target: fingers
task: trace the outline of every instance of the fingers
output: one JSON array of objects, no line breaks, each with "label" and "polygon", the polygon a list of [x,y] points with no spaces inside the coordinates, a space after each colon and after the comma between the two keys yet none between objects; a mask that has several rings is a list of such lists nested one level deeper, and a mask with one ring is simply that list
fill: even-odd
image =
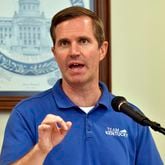
[{"label": "fingers", "polygon": [[57,131],[61,131],[62,129],[62,132],[68,131],[70,128],[72,124],[69,120],[69,122],[65,122],[60,116],[52,115],[53,114],[48,114],[42,122],[41,125],[44,125],[45,129],[46,128],[45,124],[46,125],[53,127],[55,127],[53,128]]},{"label": "fingers", "polygon": [[68,121],[66,123],[69,130],[71,128],[72,124],[72,122]]},{"label": "fingers", "polygon": [[45,129],[45,131],[49,129],[50,129],[50,125],[44,124],[42,124],[38,126],[39,129],[44,131]]},{"label": "fingers", "polygon": [[71,128],[72,124],[69,120],[67,123],[66,121],[67,129],[67,130],[62,129],[60,130],[61,134],[62,134],[66,135],[70,128]]},{"label": "fingers", "polygon": [[57,116],[55,115],[50,114],[46,116],[42,122],[38,127],[38,145],[41,151],[45,153],[48,153],[52,148],[58,144],[63,140],[65,136],[68,132],[71,127],[72,123],[69,121],[65,122],[60,116]]}]

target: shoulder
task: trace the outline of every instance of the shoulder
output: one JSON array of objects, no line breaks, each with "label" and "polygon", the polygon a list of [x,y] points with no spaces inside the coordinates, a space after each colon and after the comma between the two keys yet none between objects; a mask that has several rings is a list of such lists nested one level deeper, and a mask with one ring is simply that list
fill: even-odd
[{"label": "shoulder", "polygon": [[32,96],[22,100],[19,102],[18,103],[14,108],[14,109],[18,109],[22,107],[26,107],[30,108],[30,107],[39,105],[44,103],[48,101],[52,96],[52,89],[50,89],[45,91],[44,91],[36,94]]}]

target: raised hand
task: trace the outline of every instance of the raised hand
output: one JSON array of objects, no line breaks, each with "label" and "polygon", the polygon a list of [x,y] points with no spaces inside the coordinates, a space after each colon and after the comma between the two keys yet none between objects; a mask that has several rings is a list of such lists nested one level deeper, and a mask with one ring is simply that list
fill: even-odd
[{"label": "raised hand", "polygon": [[38,129],[39,138],[38,139],[38,146],[43,153],[49,153],[52,149],[52,148],[58,144],[63,140],[65,136],[68,132],[71,127],[72,123],[69,121],[65,122],[60,116],[52,115],[53,114],[48,114],[39,126]]}]

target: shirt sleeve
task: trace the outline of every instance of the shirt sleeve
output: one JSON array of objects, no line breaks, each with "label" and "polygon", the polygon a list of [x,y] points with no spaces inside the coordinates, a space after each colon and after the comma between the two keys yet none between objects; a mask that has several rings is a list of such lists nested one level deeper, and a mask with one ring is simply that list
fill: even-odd
[{"label": "shirt sleeve", "polygon": [[154,165],[163,165],[163,161],[161,159],[160,155],[158,151],[155,143],[149,128],[147,127],[144,128],[144,126],[139,126],[142,128],[140,128],[138,133],[137,148],[137,152],[136,161],[135,161],[137,165],[149,165],[147,164]]},{"label": "shirt sleeve", "polygon": [[[30,125],[26,117],[23,116],[20,112],[15,109],[12,112],[7,123],[4,136],[4,139],[1,152],[0,159],[0,164],[2,165],[6,165],[11,163],[19,159],[23,156],[34,146],[35,142],[32,129],[34,129]],[[33,124],[34,126],[34,123]]]}]

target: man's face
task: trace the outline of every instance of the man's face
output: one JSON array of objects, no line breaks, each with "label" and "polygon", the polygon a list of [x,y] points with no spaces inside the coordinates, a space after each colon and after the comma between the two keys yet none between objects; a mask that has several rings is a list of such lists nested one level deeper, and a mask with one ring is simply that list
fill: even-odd
[{"label": "man's face", "polygon": [[56,38],[56,42],[52,50],[54,54],[56,60],[62,73],[63,81],[74,84],[86,83],[92,81],[98,81],[99,63],[104,57],[106,53],[107,49],[107,42],[103,42],[105,43],[99,48],[98,43],[94,35],[92,23],[91,18],[85,16],[81,16],[70,20],[65,21],[56,26],[55,32]]}]

